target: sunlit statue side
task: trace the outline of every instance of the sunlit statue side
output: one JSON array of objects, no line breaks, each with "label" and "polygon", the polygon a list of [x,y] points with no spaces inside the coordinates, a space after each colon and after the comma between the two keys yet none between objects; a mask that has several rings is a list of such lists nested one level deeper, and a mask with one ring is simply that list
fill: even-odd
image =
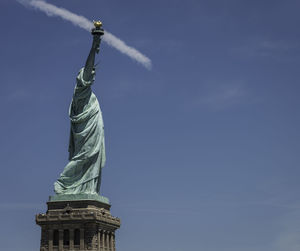
[{"label": "sunlit statue side", "polygon": [[57,198],[70,195],[76,198],[81,195],[98,195],[100,190],[101,178],[101,170],[104,166],[106,157],[105,154],[104,127],[101,110],[97,99],[91,88],[95,78],[95,54],[99,52],[101,37],[104,33],[101,21],[94,21],[95,28],[92,29],[93,41],[91,49],[84,68],[80,70],[76,78],[77,84],[76,84],[72,100],[69,110],[69,116],[71,121],[71,125],[69,147],[69,161],[58,179],[54,184],[54,188]]}]

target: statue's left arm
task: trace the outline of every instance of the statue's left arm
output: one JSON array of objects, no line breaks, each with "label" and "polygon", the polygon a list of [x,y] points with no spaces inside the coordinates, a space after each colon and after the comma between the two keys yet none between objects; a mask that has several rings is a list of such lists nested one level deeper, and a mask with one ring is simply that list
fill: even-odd
[{"label": "statue's left arm", "polygon": [[99,52],[99,48],[101,40],[100,35],[98,34],[93,34],[93,41],[92,46],[90,50],[90,52],[86,61],[85,68],[84,66],[83,78],[85,81],[89,81],[92,79],[93,75],[95,59],[95,54]]}]

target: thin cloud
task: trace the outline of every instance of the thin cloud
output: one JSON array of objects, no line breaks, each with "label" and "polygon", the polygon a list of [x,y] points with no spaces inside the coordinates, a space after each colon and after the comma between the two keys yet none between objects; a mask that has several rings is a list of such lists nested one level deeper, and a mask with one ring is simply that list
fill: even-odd
[{"label": "thin cloud", "polygon": [[300,229],[293,231],[289,230],[291,231],[286,230],[285,232],[281,233],[277,240],[275,245],[276,247],[275,251],[287,251],[285,250],[292,251],[299,251],[300,249]]},{"label": "thin cloud", "polygon": [[256,206],[260,208],[264,207],[267,208],[274,207],[278,208],[293,209],[300,209],[299,205],[288,204],[282,203],[273,203],[272,200],[230,200],[227,198],[224,199],[210,200],[204,200],[197,204],[197,206],[189,207],[180,207],[176,206],[172,207],[155,207],[155,208],[150,205],[145,205],[137,203],[128,204],[122,203],[115,203],[115,206],[122,208],[131,212],[150,213],[157,214],[155,213],[164,214],[187,214],[191,215],[196,214],[200,214],[203,212],[202,207],[219,208],[221,207],[226,208],[235,208],[252,206]]},{"label": "thin cloud", "polygon": [[[20,3],[25,6],[31,6],[38,10],[43,12],[47,15],[51,17],[53,16],[57,16],[72,23],[74,25],[90,32],[93,26],[93,23],[83,16],[78,15],[69,11],[66,9],[57,7],[57,6],[48,3],[44,1],[34,0],[16,0]],[[128,56],[142,65],[149,70],[151,69],[152,63],[150,59],[146,56],[134,48],[129,46],[123,41],[114,35],[107,31],[106,30],[102,40],[107,43],[109,46],[113,47],[122,53]]]},{"label": "thin cloud", "polygon": [[239,98],[244,94],[243,90],[242,90],[238,87],[230,87],[230,88],[222,90],[220,90],[215,93],[211,93],[211,94],[207,96],[202,98],[201,100],[203,103],[212,104],[221,104],[229,102],[232,102],[233,99]]},{"label": "thin cloud", "polygon": [[242,85],[228,85],[226,86],[221,86],[217,87],[212,90],[207,91],[199,97],[197,103],[201,105],[204,105],[209,106],[215,109],[223,109],[238,103],[241,102],[246,95],[246,92]]},{"label": "thin cloud", "polygon": [[279,229],[278,227],[279,232],[277,237],[274,243],[274,247],[273,250],[276,251],[299,251],[300,249],[300,227],[299,223],[300,217],[299,210],[295,210],[287,213],[281,220],[281,224],[279,224]]},{"label": "thin cloud", "polygon": [[269,58],[267,57],[279,59],[281,60],[288,55],[298,49],[299,46],[295,44],[289,43],[288,41],[280,40],[274,41],[276,40],[262,39],[251,39],[245,43],[241,45],[231,49],[231,50],[234,54],[239,55],[243,57],[252,58],[260,57],[261,58]]},{"label": "thin cloud", "polygon": [[0,210],[25,210],[40,209],[44,208],[44,205],[39,203],[7,203],[3,202],[1,203],[0,204]]},{"label": "thin cloud", "polygon": [[21,100],[26,100],[29,96],[30,98],[30,93],[26,90],[22,89],[18,89],[13,92],[5,96],[4,97],[3,99],[8,102],[13,102]]}]

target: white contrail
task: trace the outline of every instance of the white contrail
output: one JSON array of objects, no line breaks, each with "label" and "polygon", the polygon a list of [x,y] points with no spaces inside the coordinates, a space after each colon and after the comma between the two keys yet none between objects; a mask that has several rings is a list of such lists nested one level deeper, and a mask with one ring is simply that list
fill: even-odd
[{"label": "white contrail", "polygon": [[[69,21],[75,25],[88,31],[92,31],[91,30],[93,26],[93,23],[83,16],[78,15],[71,12],[63,8],[60,8],[56,6],[43,1],[35,0],[16,0],[21,4],[34,7],[38,10],[45,12],[49,16],[58,16],[65,20]],[[112,34],[106,31],[103,37],[103,41],[104,41],[109,45],[117,49],[122,53],[127,55],[133,59],[140,63],[145,67],[150,70],[152,65],[151,61],[148,57],[144,55],[134,48],[129,46],[124,42]]]}]

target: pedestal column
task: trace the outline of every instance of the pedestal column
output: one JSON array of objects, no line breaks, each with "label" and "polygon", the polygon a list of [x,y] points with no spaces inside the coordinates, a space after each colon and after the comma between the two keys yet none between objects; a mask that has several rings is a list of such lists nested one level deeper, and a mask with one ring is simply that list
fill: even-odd
[{"label": "pedestal column", "polygon": [[113,241],[114,238],[113,233],[110,233],[110,250],[113,251],[114,251],[114,244],[113,246],[114,239]]},{"label": "pedestal column", "polygon": [[105,241],[104,237],[105,239],[105,234],[103,230],[101,232],[101,243],[100,250],[103,251],[104,251],[105,245],[104,247],[105,243]]},{"label": "pedestal column", "polygon": [[48,241],[49,251],[53,251],[53,231],[51,228],[49,231],[49,240]]},{"label": "pedestal column", "polygon": [[106,235],[106,250],[109,251],[109,233],[107,230]]},{"label": "pedestal column", "polygon": [[59,242],[58,249],[59,251],[63,251],[63,229],[59,229],[58,232],[59,230]]},{"label": "pedestal column", "polygon": [[81,228],[80,231],[80,250],[84,250],[84,229]]},{"label": "pedestal column", "polygon": [[100,231],[98,228],[97,239],[97,250],[100,251],[100,247],[101,243],[100,241],[101,235],[100,236]]},{"label": "pedestal column", "polygon": [[70,239],[69,240],[70,250],[73,250],[74,248],[74,229],[69,229],[69,235]]}]

